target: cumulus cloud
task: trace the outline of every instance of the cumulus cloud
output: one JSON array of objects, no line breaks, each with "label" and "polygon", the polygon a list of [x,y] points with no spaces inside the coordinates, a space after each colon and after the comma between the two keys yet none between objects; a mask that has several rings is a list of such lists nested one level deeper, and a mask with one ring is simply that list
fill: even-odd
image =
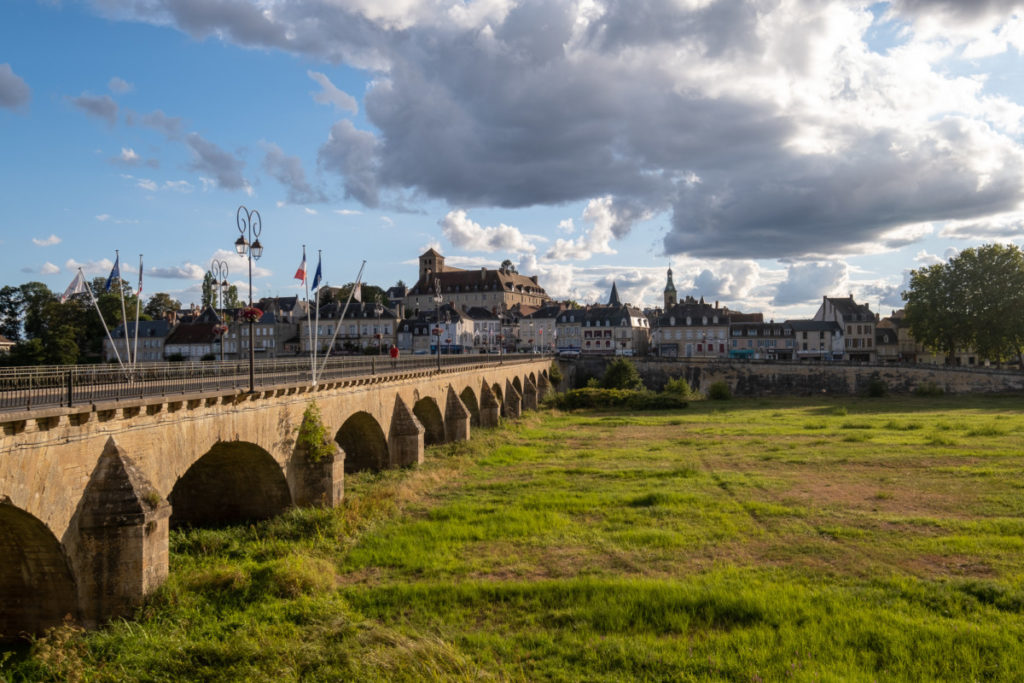
[{"label": "cumulus cloud", "polygon": [[[1024,150],[1018,138],[1022,114],[984,91],[984,78],[961,77],[964,56],[994,54],[1024,41],[1018,4],[998,1],[893,0],[887,12],[869,4],[827,0],[648,2],[608,2],[407,0],[391,4],[362,0],[260,4],[231,0],[211,4],[170,0],[104,0],[103,10],[117,17],[173,25],[197,39],[214,35],[230,42],[373,70],[375,76],[362,99],[369,126],[360,131],[349,121],[336,122],[318,156],[322,169],[339,176],[346,195],[374,208],[392,192],[409,192],[471,209],[478,206],[520,207],[590,200],[621,208],[617,219],[593,216],[587,232],[549,252],[551,258],[583,258],[609,253],[639,217],[667,212],[671,218],[662,246],[666,254],[689,254],[709,259],[820,255],[896,248],[915,236],[890,237],[902,227],[949,221],[973,221],[1011,211],[1024,199]],[[872,33],[891,35],[893,44],[878,52],[869,46]]]},{"label": "cumulus cloud", "polygon": [[109,95],[95,96],[84,93],[81,95],[70,99],[72,104],[89,115],[99,118],[105,121],[108,125],[112,126],[116,124],[118,111],[118,105]]},{"label": "cumulus cloud", "polygon": [[546,258],[556,260],[586,260],[597,254],[614,254],[618,252],[610,246],[612,239],[626,233],[635,217],[632,207],[622,211],[615,204],[611,196],[590,200],[584,210],[582,219],[591,226],[575,239],[557,239],[554,245],[546,254]]},{"label": "cumulus cloud", "polygon": [[56,274],[61,271],[60,267],[54,264],[49,262],[45,262],[41,267],[39,273],[46,275]]},{"label": "cumulus cloud", "polygon": [[698,299],[702,297],[706,300],[737,301],[748,297],[761,278],[761,269],[754,260],[735,260],[733,261],[719,261],[702,268],[693,280],[692,287],[676,287],[680,292]]},{"label": "cumulus cloud", "polygon": [[242,189],[250,192],[251,186],[241,173],[245,163],[240,159],[222,149],[216,144],[205,139],[197,133],[189,133],[184,141],[192,153],[191,169],[197,171],[211,174],[220,188],[227,189]]},{"label": "cumulus cloud", "polygon": [[180,266],[158,267],[152,267],[147,270],[147,274],[153,277],[172,279],[185,279],[189,280],[200,279],[204,277],[206,270],[200,266],[189,262],[186,262]]},{"label": "cumulus cloud", "polygon": [[84,262],[80,262],[72,258],[67,260],[64,265],[65,271],[77,271],[80,267],[86,275],[108,275],[113,266],[113,261],[105,258],[98,260]]},{"label": "cumulus cloud", "polygon": [[848,267],[845,262],[816,262],[793,264],[787,268],[786,279],[777,285],[772,304],[778,306],[785,306],[816,301],[823,296],[841,290],[848,280]]},{"label": "cumulus cloud", "polygon": [[55,234],[51,234],[48,238],[32,238],[32,242],[36,245],[41,247],[52,246],[61,243],[62,239]]},{"label": "cumulus cloud", "polygon": [[117,165],[130,167],[143,165],[152,168],[159,168],[159,161],[153,158],[147,159],[143,158],[137,154],[133,148],[127,147],[122,147],[120,154],[110,159],[110,163]]},{"label": "cumulus cloud", "polygon": [[286,187],[288,202],[295,204],[302,204],[326,201],[326,197],[321,189],[313,187],[307,180],[301,159],[296,156],[287,156],[280,147],[271,143],[266,145],[266,153],[263,164],[264,169],[273,177]]},{"label": "cumulus cloud", "polygon": [[314,101],[320,104],[332,105],[338,110],[354,114],[358,113],[358,105],[354,97],[336,87],[325,74],[318,72],[308,70],[307,75],[321,86],[321,91],[312,94]]},{"label": "cumulus cloud", "polygon": [[131,91],[134,89],[134,85],[119,77],[116,76],[111,78],[108,84],[108,89],[112,92],[120,94],[126,93]]},{"label": "cumulus cloud", "polygon": [[0,67],[0,107],[13,109],[27,105],[31,98],[31,90],[22,78],[15,74],[9,63],[2,63]]},{"label": "cumulus cloud", "polygon": [[532,253],[537,249],[517,228],[503,224],[491,227],[484,227],[468,218],[465,210],[456,210],[448,213],[439,223],[444,235],[456,248],[473,251],[517,253]]}]

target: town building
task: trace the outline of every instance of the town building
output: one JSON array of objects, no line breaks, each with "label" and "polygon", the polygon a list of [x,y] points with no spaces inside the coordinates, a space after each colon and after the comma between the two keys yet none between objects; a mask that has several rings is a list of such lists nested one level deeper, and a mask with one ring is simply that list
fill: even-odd
[{"label": "town building", "polygon": [[419,257],[419,276],[417,282],[408,292],[405,298],[406,309],[409,315],[435,308],[437,304],[435,297],[440,295],[444,303],[454,306],[460,310],[479,307],[497,313],[517,305],[537,308],[548,302],[550,298],[538,282],[537,276],[524,276],[510,269],[494,269],[465,270],[446,265],[444,257],[434,249],[430,249]]},{"label": "town building", "polygon": [[778,323],[772,321],[766,322],[738,322],[734,319],[730,324],[729,358],[761,360],[793,360],[796,352],[796,340],[793,327],[788,322]]},{"label": "town building", "polygon": [[[650,329],[648,320],[638,308],[620,301],[617,286],[613,283],[608,303],[604,305],[591,305],[580,311],[573,310],[567,311],[569,319],[573,319],[580,312],[582,320],[579,329],[579,352],[584,355],[619,355],[626,356],[643,355],[647,353],[650,341]],[[556,332],[560,334],[566,323],[556,326]],[[558,319],[560,322],[567,313],[563,313]],[[575,327],[574,319],[568,326]]]},{"label": "town building", "polygon": [[807,319],[785,321],[793,330],[796,342],[795,359],[807,361],[830,361],[843,359],[845,352],[845,342],[843,334],[843,329],[835,320],[830,321]]},{"label": "town building", "polygon": [[103,358],[105,362],[115,362],[119,357],[124,363],[130,357],[137,353],[137,362],[162,362],[165,357],[164,348],[165,342],[172,330],[169,320],[154,320],[150,321],[138,321],[138,333],[136,341],[136,321],[130,321],[126,324],[121,324],[110,331],[113,347],[109,338],[103,338]]},{"label": "town building", "polygon": [[813,319],[820,321],[835,321],[842,327],[844,334],[845,353],[844,358],[851,361],[875,362],[877,358],[875,346],[875,328],[877,317],[866,304],[857,304],[852,296],[843,298],[825,296]]},{"label": "town building", "polygon": [[523,316],[519,320],[521,340],[528,350],[539,352],[554,352],[558,345],[557,322],[560,315],[566,308],[566,303],[551,302]]},{"label": "town building", "polygon": [[326,353],[329,348],[332,354],[363,353],[370,349],[384,353],[395,342],[396,312],[378,303],[353,301],[348,304],[334,302],[320,307],[319,314],[308,321],[304,319],[299,321],[299,345],[304,353],[309,353],[313,346],[312,342],[315,337],[318,354]]},{"label": "town building", "polygon": [[[670,298],[667,286],[665,299],[666,309],[657,319],[652,334],[653,348],[660,357],[707,358],[725,358],[728,354],[730,319],[730,310],[719,306],[717,301],[714,306],[688,296],[682,303],[674,303],[674,287]],[[671,270],[669,270],[669,286],[671,286]]]}]

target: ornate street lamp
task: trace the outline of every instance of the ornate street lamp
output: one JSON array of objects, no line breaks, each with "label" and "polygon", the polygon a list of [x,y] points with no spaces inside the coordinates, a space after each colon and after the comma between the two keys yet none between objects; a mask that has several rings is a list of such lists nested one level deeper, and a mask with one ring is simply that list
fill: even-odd
[{"label": "ornate street lamp", "polygon": [[247,315],[249,326],[249,392],[254,394],[255,324],[255,312],[253,308],[252,289],[252,268],[253,260],[258,260],[262,255],[263,247],[259,240],[262,227],[260,213],[256,210],[249,211],[245,206],[240,206],[236,213],[236,223],[241,235],[235,242],[235,248],[239,256],[248,256],[248,281],[249,291]]},{"label": "ornate street lamp", "polygon": [[218,289],[218,301],[221,311],[221,323],[218,327],[220,331],[221,361],[225,361],[225,343],[229,329],[228,325],[226,324],[224,300],[224,290],[230,286],[227,280],[229,272],[227,261],[221,260],[213,260],[211,263],[211,273],[214,279],[214,283]]},{"label": "ornate street lamp", "polygon": [[433,299],[435,303],[436,323],[435,331],[437,342],[437,367],[439,372],[441,368],[441,362],[440,337],[441,331],[440,324],[441,320],[440,315],[440,307],[443,300],[443,296],[441,292],[441,286],[439,278],[435,277],[434,282],[435,293]]},{"label": "ornate street lamp", "polygon": [[378,356],[383,354],[382,344],[383,334],[381,326],[381,317],[384,310],[383,306],[378,301],[375,306],[375,311],[377,319],[377,329],[378,351]]}]

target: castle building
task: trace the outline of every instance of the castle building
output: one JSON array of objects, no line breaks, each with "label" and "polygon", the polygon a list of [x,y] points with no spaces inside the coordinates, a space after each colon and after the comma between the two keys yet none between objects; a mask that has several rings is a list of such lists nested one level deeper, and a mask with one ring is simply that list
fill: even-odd
[{"label": "castle building", "polygon": [[551,300],[539,283],[537,276],[522,275],[509,268],[503,269],[493,269],[465,270],[446,265],[444,257],[434,249],[430,249],[419,257],[419,274],[417,282],[408,292],[405,298],[406,309],[411,316],[416,311],[434,310],[437,305],[434,297],[440,292],[443,304],[449,304],[460,310],[483,308],[495,313],[506,310],[518,305],[522,308],[538,309]]}]

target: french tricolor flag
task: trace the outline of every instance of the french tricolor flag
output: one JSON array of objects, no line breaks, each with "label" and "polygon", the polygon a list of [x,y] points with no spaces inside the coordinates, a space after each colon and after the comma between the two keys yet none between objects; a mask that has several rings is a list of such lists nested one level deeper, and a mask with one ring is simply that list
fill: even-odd
[{"label": "french tricolor flag", "polygon": [[296,272],[294,278],[300,281],[305,282],[306,278],[306,258],[305,249],[303,246],[303,254],[301,263]]}]

